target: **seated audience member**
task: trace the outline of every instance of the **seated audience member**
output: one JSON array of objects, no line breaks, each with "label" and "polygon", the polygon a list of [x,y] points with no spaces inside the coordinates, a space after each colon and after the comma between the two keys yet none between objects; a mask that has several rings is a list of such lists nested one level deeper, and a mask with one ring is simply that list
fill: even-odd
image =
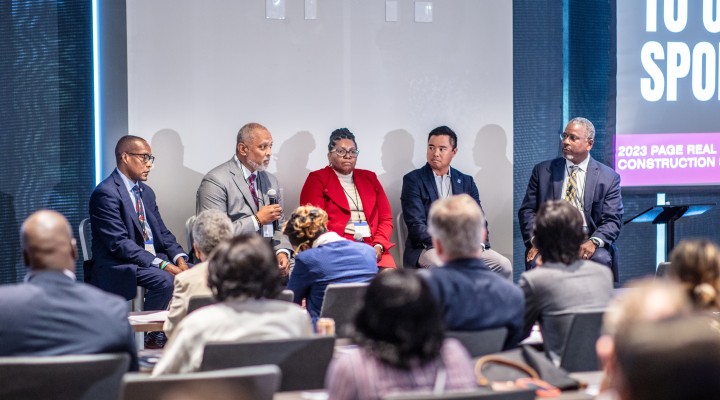
[{"label": "seated audience member", "polygon": [[430,287],[441,308],[447,329],[452,330],[471,331],[505,327],[509,330],[505,347],[510,347],[518,343],[522,338],[522,329],[524,306],[522,291],[517,287],[499,274],[492,271],[480,257],[483,250],[485,227],[483,214],[477,202],[466,193],[435,201],[429,211],[429,231],[432,237],[433,246],[444,266],[421,271],[422,276],[427,278]]},{"label": "seated audience member", "polygon": [[541,267],[522,273],[519,284],[525,295],[524,338],[529,334],[533,325],[537,320],[540,324],[544,343],[553,361],[558,362],[573,313],[604,311],[613,295],[613,280],[612,271],[606,267],[593,261],[579,258],[579,249],[585,239],[582,216],[576,208],[564,200],[547,201],[541,206],[535,219],[534,236],[534,246],[538,249],[540,257],[537,262]]},{"label": "seated audience member", "polygon": [[202,361],[205,344],[209,342],[228,342],[241,340],[286,339],[313,335],[312,326],[306,312],[295,304],[275,299],[282,290],[281,273],[273,250],[265,239],[253,233],[241,235],[218,245],[208,261],[208,283],[218,303],[198,310],[187,316],[181,321],[154,370],[153,375],[190,372],[198,370]]},{"label": "seated audience member", "polygon": [[330,365],[327,377],[328,398],[335,400],[378,400],[391,393],[424,391],[429,393],[441,382],[440,390],[447,391],[468,390],[476,387],[472,363],[466,350],[456,339],[444,339],[442,316],[426,282],[412,271],[399,270],[380,274],[370,283],[361,309],[355,319],[356,330],[354,340],[359,346],[339,351]]},{"label": "seated audience member", "polygon": [[170,303],[168,317],[164,324],[163,329],[167,336],[171,337],[178,323],[186,316],[190,298],[197,296],[211,296],[212,293],[208,285],[208,265],[207,260],[214,248],[221,242],[232,238],[234,229],[231,220],[224,212],[217,210],[207,210],[200,213],[193,224],[192,235],[194,240],[193,247],[196,256],[201,262],[190,269],[179,274],[175,277],[173,296]]},{"label": "seated audience member", "polygon": [[377,265],[381,268],[396,268],[395,264],[389,250],[395,245],[389,241],[393,228],[391,208],[384,190],[374,172],[355,168],[359,152],[353,133],[344,127],[331,132],[328,148],[329,166],[310,173],[303,186],[300,197],[300,204],[311,204],[325,210],[329,216],[328,229],[351,240],[363,241],[373,247],[376,253]]},{"label": "seated audience member", "polygon": [[691,313],[691,306],[681,286],[672,281],[649,278],[634,282],[630,284],[610,302],[604,315],[603,320],[602,333],[596,344],[596,349],[603,371],[603,379],[600,386],[601,395],[597,399],[610,400],[616,399],[617,361],[615,357],[615,340],[618,333],[623,327],[643,322],[656,321],[681,315],[685,315]]},{"label": "seated audience member", "polygon": [[27,218],[21,227],[21,240],[24,263],[29,269],[25,283],[0,286],[0,356],[47,356],[108,353],[128,353],[131,357],[131,370],[137,370],[138,366],[134,336],[127,318],[127,304],[121,297],[107,293],[84,283],[77,282],[74,274],[77,256],[76,243],[69,223],[60,213],[42,209]]},{"label": "seated audience member", "polygon": [[679,282],[685,289],[688,297],[698,310],[720,311],[718,296],[720,292],[720,249],[712,242],[705,240],[683,240],[673,251],[670,259],[671,263],[668,272],[669,277]]},{"label": "seated audience member", "polygon": [[615,343],[619,375],[617,392],[620,400],[715,400],[720,396],[720,333],[714,321],[702,316],[687,316],[662,321],[642,323],[627,326],[618,333]]},{"label": "seated audience member", "polygon": [[331,231],[327,231],[328,214],[321,209],[311,206],[301,206],[296,209],[286,223],[283,232],[289,239],[297,254],[294,267],[287,287],[294,292],[294,302],[299,304],[306,298],[307,309],[314,323],[319,316],[327,284],[341,283],[365,282],[371,280],[378,271],[376,258],[372,248],[366,245],[348,240]]}]

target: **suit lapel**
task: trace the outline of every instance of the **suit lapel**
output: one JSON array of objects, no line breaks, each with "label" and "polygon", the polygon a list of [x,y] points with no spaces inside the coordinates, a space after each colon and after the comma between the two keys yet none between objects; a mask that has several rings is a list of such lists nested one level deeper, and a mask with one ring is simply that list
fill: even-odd
[{"label": "suit lapel", "polygon": [[362,174],[358,174],[357,169],[354,174],[354,180],[356,187],[358,191],[358,195],[362,203],[362,208],[365,214],[367,219],[369,220],[369,214],[376,210],[376,204],[377,194],[375,193],[375,189],[370,181]]},{"label": "suit lapel", "polygon": [[245,179],[242,171],[233,158],[229,161],[230,165],[229,171],[232,176],[232,179],[237,188],[239,189],[243,196],[246,204],[253,210],[253,213],[257,213],[258,209],[256,205],[250,190],[248,182]]},{"label": "suit lapel", "polygon": [[552,199],[559,200],[563,198],[562,188],[564,180],[565,174],[565,158],[559,158],[554,161],[551,165],[551,176],[553,188],[553,194]]},{"label": "suit lapel", "polygon": [[430,166],[426,163],[425,167],[423,169],[422,180],[425,187],[430,196],[431,203],[435,201],[440,197],[437,191],[437,186],[434,178],[434,174]]},{"label": "suit lapel", "polygon": [[[113,179],[117,187],[118,193],[124,206],[124,208],[128,210],[131,215],[131,217],[134,226],[141,238],[142,236],[142,228],[140,224],[135,205],[135,201],[129,194],[125,186],[124,182],[117,171],[113,171]],[[145,213],[147,214],[147,210]]]},{"label": "suit lapel", "polygon": [[342,209],[349,212],[350,210],[350,206],[345,193],[343,189],[339,179],[336,174],[332,168],[328,166],[325,169],[326,181],[327,181],[325,194],[327,195],[329,199]]},{"label": "suit lapel", "polygon": [[450,173],[452,192],[453,195],[458,194],[467,193],[463,188],[463,182],[460,173],[452,167],[450,169]]},{"label": "suit lapel", "polygon": [[592,201],[594,197],[594,193],[599,177],[599,168],[598,164],[595,160],[591,158],[588,164],[588,169],[586,175],[585,186],[584,191],[584,210],[586,213],[591,210],[592,206]]}]

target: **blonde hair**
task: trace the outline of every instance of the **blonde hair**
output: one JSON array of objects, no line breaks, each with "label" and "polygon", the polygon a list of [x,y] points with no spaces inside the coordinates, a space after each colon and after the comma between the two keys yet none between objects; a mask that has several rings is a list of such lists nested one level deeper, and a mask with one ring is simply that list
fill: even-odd
[{"label": "blonde hair", "polygon": [[707,240],[683,240],[673,251],[670,258],[671,264],[668,271],[668,275],[682,284],[687,294],[697,309],[703,310],[720,308],[718,297],[720,290],[720,247]]},{"label": "blonde hair", "polygon": [[283,227],[283,233],[288,236],[290,242],[295,248],[295,252],[299,253],[312,247],[313,242],[321,235],[327,231],[328,214],[325,211],[309,204],[297,208],[291,215]]}]

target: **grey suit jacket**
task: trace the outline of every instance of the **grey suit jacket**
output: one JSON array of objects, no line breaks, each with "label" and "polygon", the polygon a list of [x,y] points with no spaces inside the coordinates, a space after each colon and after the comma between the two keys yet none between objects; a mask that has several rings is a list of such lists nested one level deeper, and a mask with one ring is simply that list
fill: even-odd
[{"label": "grey suit jacket", "polygon": [[[249,186],[244,177],[242,171],[232,157],[230,160],[213,169],[205,175],[197,191],[196,200],[196,215],[204,210],[215,209],[223,211],[230,217],[235,229],[235,234],[259,232],[255,228],[253,220],[258,208],[255,204]],[[272,188],[279,192],[279,183],[275,176],[265,171],[259,171],[257,175],[257,193],[261,207],[270,203],[267,194],[268,190]],[[272,244],[276,250],[292,248],[286,236],[284,236],[279,229],[274,232]]]}]

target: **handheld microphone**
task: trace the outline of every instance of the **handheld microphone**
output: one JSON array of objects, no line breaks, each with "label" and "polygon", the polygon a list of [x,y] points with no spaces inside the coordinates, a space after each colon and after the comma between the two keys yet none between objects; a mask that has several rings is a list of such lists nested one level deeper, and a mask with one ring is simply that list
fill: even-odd
[{"label": "handheld microphone", "polygon": [[[278,201],[277,192],[275,189],[271,188],[267,191],[267,193],[269,205],[274,205],[279,204]],[[274,220],[276,221],[273,221],[273,230],[279,230],[279,224],[278,220]]]}]

